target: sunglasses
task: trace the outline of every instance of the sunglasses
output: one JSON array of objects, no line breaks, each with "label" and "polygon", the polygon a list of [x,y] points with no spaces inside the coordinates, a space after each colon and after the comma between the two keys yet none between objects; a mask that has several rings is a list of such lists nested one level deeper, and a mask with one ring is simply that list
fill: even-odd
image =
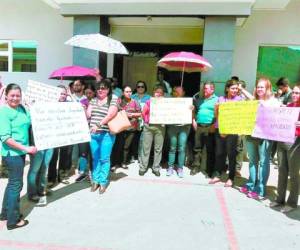
[{"label": "sunglasses", "polygon": [[99,87],[98,90],[107,90],[108,88],[101,86],[103,87]]},{"label": "sunglasses", "polygon": [[145,88],[145,86],[137,86],[137,88]]}]

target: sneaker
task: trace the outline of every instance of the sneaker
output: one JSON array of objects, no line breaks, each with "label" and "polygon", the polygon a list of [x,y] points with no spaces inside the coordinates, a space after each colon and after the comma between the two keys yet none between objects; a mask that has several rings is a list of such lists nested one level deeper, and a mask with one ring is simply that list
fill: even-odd
[{"label": "sneaker", "polygon": [[195,166],[195,168],[194,166],[190,173],[190,175],[193,175],[191,176],[195,175],[200,172],[200,167],[199,166]]},{"label": "sneaker", "polygon": [[244,186],[239,189],[239,190],[241,193],[248,194],[249,191],[248,191],[247,187]]},{"label": "sneaker", "polygon": [[173,174],[173,167],[169,167],[167,170],[166,176],[172,176]]},{"label": "sneaker", "polygon": [[259,195],[255,192],[251,191],[249,191],[247,195],[248,198],[257,199],[258,200],[259,199]]},{"label": "sneaker", "polygon": [[36,202],[35,203],[39,202],[40,197],[37,195],[30,195],[29,197],[28,195],[28,200],[32,202]]},{"label": "sneaker", "polygon": [[269,207],[272,208],[278,207],[282,205],[283,204],[275,201],[271,202],[269,205]]},{"label": "sneaker", "polygon": [[36,206],[40,206],[40,207],[48,205],[47,204],[47,197],[46,196],[42,196],[42,198],[41,196],[37,204],[36,205]]},{"label": "sneaker", "polygon": [[80,174],[75,180],[75,182],[78,182],[76,183],[80,182],[85,181],[83,180],[87,179],[88,175],[84,173],[82,174]]},{"label": "sneaker", "polygon": [[177,174],[179,178],[183,178],[183,169],[182,168],[178,168],[177,170]]},{"label": "sneaker", "polygon": [[139,174],[140,176],[144,176],[146,172],[145,170],[139,170]]},{"label": "sneaker", "polygon": [[294,210],[295,209],[297,209],[288,205],[285,205],[280,211],[283,213],[288,213]]},{"label": "sneaker", "polygon": [[128,165],[123,163],[121,166],[123,169],[128,169]]},{"label": "sneaker", "polygon": [[160,175],[160,171],[158,170],[152,170],[152,173],[157,177],[161,176]]}]

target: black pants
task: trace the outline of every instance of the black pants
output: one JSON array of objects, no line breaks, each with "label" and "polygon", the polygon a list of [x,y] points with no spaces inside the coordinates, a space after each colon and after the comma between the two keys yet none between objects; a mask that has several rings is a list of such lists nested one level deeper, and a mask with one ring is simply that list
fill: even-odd
[{"label": "black pants", "polygon": [[221,137],[218,130],[217,130],[216,135],[216,156],[215,154],[216,159],[215,164],[216,162],[216,173],[219,177],[226,169],[226,157],[228,157],[229,163],[228,168],[229,166],[229,176],[228,178],[233,181],[235,176],[236,166],[237,147],[238,135],[226,135],[226,137]]},{"label": "black pants", "polygon": [[135,131],[123,131],[117,135],[116,140],[114,144],[111,156],[111,160],[112,166],[123,164],[129,164],[130,158],[129,160],[129,155],[130,147],[133,141],[135,133]]},{"label": "black pants", "polygon": [[139,153],[140,139],[142,131],[135,131],[134,137],[130,147],[129,159],[133,157],[136,160],[138,160]]},{"label": "black pants", "polygon": [[66,171],[71,169],[72,163],[72,153],[73,145],[67,145],[69,146],[64,146],[59,148],[55,148],[53,154],[52,158],[49,165],[48,174],[48,181],[55,182],[58,177],[58,181],[60,181],[60,177],[58,173],[57,172],[57,164],[58,158],[59,156],[58,170],[62,170]]}]

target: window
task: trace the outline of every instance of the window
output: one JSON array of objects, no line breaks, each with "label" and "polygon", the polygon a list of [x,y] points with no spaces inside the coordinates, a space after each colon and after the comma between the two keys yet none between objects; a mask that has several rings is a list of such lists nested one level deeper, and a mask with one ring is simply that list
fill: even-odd
[{"label": "window", "polygon": [[0,40],[0,71],[13,72],[36,72],[36,62],[37,46],[37,42],[33,41],[18,41]]},{"label": "window", "polygon": [[274,87],[277,81],[280,77],[285,77],[289,78],[290,82],[293,84],[300,81],[300,46],[287,46],[281,45],[283,46],[260,46],[259,51],[257,69],[257,78],[264,76],[270,79]]}]

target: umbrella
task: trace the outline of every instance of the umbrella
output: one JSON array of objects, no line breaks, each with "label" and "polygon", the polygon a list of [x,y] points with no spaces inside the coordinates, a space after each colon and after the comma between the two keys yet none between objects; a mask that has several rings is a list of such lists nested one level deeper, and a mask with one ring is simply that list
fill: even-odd
[{"label": "umbrella", "polygon": [[157,65],[160,67],[165,68],[170,71],[182,71],[181,87],[183,83],[183,78],[184,72],[190,73],[193,72],[204,72],[208,70],[210,68],[212,68],[211,64],[203,57],[197,54],[190,52],[173,52],[168,54],[158,61]]},{"label": "umbrella", "polygon": [[53,79],[70,80],[74,80],[77,78],[91,79],[95,79],[96,77],[96,71],[95,69],[87,68],[79,66],[66,66],[68,67],[63,67],[53,71],[49,77],[49,79]]},{"label": "umbrella", "polygon": [[84,35],[77,35],[65,42],[65,44],[77,47],[80,47],[99,51],[107,53],[118,54],[128,54],[128,52],[124,45],[120,42],[116,40],[106,36],[99,34],[88,34]]}]

